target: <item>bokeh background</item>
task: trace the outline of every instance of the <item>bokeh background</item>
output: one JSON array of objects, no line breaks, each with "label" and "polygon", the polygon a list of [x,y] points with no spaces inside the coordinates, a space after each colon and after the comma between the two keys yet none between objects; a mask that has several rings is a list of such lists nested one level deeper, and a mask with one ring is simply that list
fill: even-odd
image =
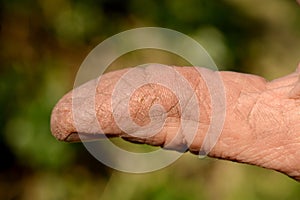
[{"label": "bokeh background", "polygon": [[[156,26],[174,29],[190,36],[198,41],[208,50],[220,69],[251,73],[263,76],[270,80],[294,71],[300,59],[300,6],[293,0],[174,0],[154,0],[148,1],[127,0],[0,0],[0,150],[1,154],[0,175],[0,199],[48,200],[73,199],[149,199],[153,200],[180,199],[296,199],[300,197],[300,184],[279,173],[251,166],[224,161],[209,159],[200,159],[188,153],[170,166],[156,172],[145,174],[130,174],[118,172],[103,165],[91,156],[81,144],[70,144],[56,141],[50,132],[49,125],[51,110],[60,97],[72,88],[77,71],[87,54],[100,42],[113,35],[132,28],[148,26]],[[120,64],[117,68],[128,67],[128,64]],[[179,64],[174,61],[167,60],[171,64]],[[134,58],[139,60],[139,54]]]}]

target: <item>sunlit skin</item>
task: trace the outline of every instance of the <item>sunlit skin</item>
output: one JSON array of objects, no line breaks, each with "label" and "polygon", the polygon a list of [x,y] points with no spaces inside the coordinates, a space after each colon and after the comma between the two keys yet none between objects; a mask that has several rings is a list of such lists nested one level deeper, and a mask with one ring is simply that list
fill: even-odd
[{"label": "sunlit skin", "polygon": [[[297,70],[293,73],[269,82],[260,76],[226,71],[218,72],[209,72],[216,76],[220,76],[224,85],[226,104],[226,116],[224,125],[216,144],[207,156],[250,164],[278,171],[300,181],[300,98],[299,65]],[[135,123],[144,126],[150,123],[149,110],[153,104],[161,104],[167,112],[167,117],[163,129],[159,132],[149,137],[136,137],[128,134],[121,130],[115,122],[111,107],[112,95],[115,86],[120,77],[126,73],[128,69],[120,70],[108,73],[102,76],[99,82],[91,81],[76,90],[80,92],[89,90],[93,84],[97,84],[94,112],[84,105],[90,103],[82,97],[83,102],[81,108],[83,112],[76,116],[81,118],[79,124],[74,122],[72,106],[72,91],[65,95],[57,104],[53,110],[51,120],[51,129],[54,136],[59,140],[70,142],[78,142],[85,140],[101,138],[105,134],[109,137],[120,137],[129,141],[164,147],[169,149],[180,150],[181,146],[188,144],[188,150],[194,154],[198,154],[211,121],[211,104],[210,93],[201,74],[194,67],[172,67],[190,83],[197,97],[201,114],[198,119],[199,127],[196,135],[192,141],[186,141],[190,134],[186,131],[176,142],[170,143],[176,134],[180,124],[181,113],[176,96],[169,90],[159,85],[151,84],[145,85],[134,92],[129,103],[130,115]],[[89,119],[88,113],[96,112],[97,119],[101,127],[101,134]],[[171,77],[163,77],[171,82],[175,80]],[[79,129],[81,137],[77,134]]]}]

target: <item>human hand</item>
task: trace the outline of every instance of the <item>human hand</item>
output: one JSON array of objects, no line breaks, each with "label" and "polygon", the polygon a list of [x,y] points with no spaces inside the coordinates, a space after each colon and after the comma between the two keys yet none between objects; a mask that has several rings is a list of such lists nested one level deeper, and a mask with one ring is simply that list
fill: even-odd
[{"label": "human hand", "polygon": [[[179,81],[175,76],[167,75],[167,71],[173,71],[183,77],[190,85],[198,102],[196,106],[200,113],[196,113],[192,110],[187,111],[193,114],[185,116],[185,123],[195,122],[197,129],[194,135],[186,130],[181,132],[182,123],[181,119],[186,108],[180,108],[180,101],[175,92],[160,84],[154,84],[155,80],[136,89],[129,98],[128,104],[114,98],[114,91],[119,82],[130,69],[125,69],[105,74],[98,80],[91,81],[65,95],[54,108],[51,119],[51,129],[54,136],[59,140],[70,142],[76,142],[101,138],[105,135],[109,137],[120,137],[133,142],[144,143],[169,149],[180,151],[188,150],[196,155],[202,150],[206,135],[210,134],[211,122],[223,113],[225,118],[215,144],[208,142],[208,156],[250,164],[279,171],[300,181],[300,126],[298,122],[300,118],[299,81],[299,71],[294,72],[290,75],[268,82],[260,76],[231,72],[214,72],[207,69],[190,67],[174,67],[160,66],[160,72],[154,65],[138,70],[139,77],[146,80],[158,73],[164,79],[171,84]],[[212,97],[219,99],[224,96],[224,110],[217,114],[213,114],[213,105]],[[223,85],[215,85],[212,91],[209,85],[219,78],[222,80]],[[132,93],[126,92],[127,88],[123,86],[122,98]],[[186,89],[179,87],[179,92],[184,93]],[[156,109],[156,105],[161,105],[162,109]],[[224,93],[215,92],[224,90]],[[144,127],[142,132],[139,127]],[[133,123],[139,125],[133,127]]]}]

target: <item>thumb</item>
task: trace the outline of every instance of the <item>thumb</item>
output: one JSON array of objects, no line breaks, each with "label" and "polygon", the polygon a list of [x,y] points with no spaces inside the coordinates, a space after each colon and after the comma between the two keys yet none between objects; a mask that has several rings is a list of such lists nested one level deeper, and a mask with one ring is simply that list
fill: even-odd
[{"label": "thumb", "polygon": [[[199,73],[193,68],[178,68],[176,71],[174,67],[156,65],[138,69],[134,77],[123,78],[129,70],[127,69],[108,73],[95,80],[90,81],[66,94],[57,104],[53,110],[51,120],[51,126],[52,134],[59,140],[70,142],[77,142],[101,138],[106,136],[111,137],[115,137],[119,136],[129,141],[153,145],[181,151],[187,149],[188,140],[183,133],[179,131],[180,124],[181,112],[178,98],[185,98],[188,104],[181,103],[184,108],[190,114],[184,118],[189,124],[189,128],[198,126],[199,115],[193,114],[198,106],[203,106],[202,110],[205,111],[207,104],[199,105],[194,94],[196,85],[199,85]],[[182,94],[175,94],[171,89],[155,83],[154,76],[158,76],[171,85],[179,85],[178,89]],[[180,79],[176,76],[176,72],[190,80],[184,84],[189,84],[189,88],[185,89]],[[130,83],[130,79],[134,79],[135,82],[148,83],[135,86]],[[203,115],[201,120],[208,123],[209,119],[207,115]],[[159,70],[152,69],[160,66]],[[199,147],[200,139],[196,146]],[[193,109],[187,109],[189,105]],[[203,88],[202,93],[207,89]],[[191,90],[190,94],[186,90]],[[194,98],[194,102],[190,100]],[[195,115],[196,119],[192,119]]]}]

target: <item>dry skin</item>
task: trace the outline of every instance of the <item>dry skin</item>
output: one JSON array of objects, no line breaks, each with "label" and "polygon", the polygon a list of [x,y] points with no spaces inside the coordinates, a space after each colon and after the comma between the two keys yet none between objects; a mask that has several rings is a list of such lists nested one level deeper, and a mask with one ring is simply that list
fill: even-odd
[{"label": "dry skin", "polygon": [[[112,101],[113,92],[119,80],[129,69],[121,70],[105,74],[98,80],[91,81],[65,95],[54,108],[51,119],[51,129],[53,134],[58,140],[69,141],[76,141],[100,138],[105,134],[111,137],[119,136],[129,141],[150,144],[180,151],[186,147],[193,153],[198,153],[200,149],[212,119],[211,117],[212,107],[211,94],[203,77],[207,75],[213,80],[220,76],[225,92],[226,116],[223,128],[217,143],[209,153],[209,156],[252,164],[282,172],[296,179],[300,180],[300,127],[299,123],[300,115],[300,92],[299,75],[297,71],[287,76],[268,82],[260,76],[231,72],[215,72],[204,69],[199,71],[192,67],[168,67],[175,70],[188,81],[195,93],[198,101],[198,108],[201,112],[196,120],[198,127],[195,137],[191,137],[190,132],[182,132],[177,135],[182,114],[178,99],[171,90],[158,84],[147,84],[137,89],[130,98],[129,105],[130,118],[137,124],[141,126],[152,126],[149,113],[153,105],[160,104],[166,112],[166,116],[163,127],[158,133],[146,132],[138,137],[132,133],[136,131],[122,114],[127,112],[128,107],[122,106],[122,101],[117,102],[119,117],[122,126],[129,127],[130,132],[123,131],[116,122],[113,114]],[[146,68],[140,71],[140,76],[147,78],[154,71]],[[177,81],[175,77],[165,76],[162,72],[161,76],[171,84]],[[154,116],[159,120],[160,112],[154,110]]]}]

